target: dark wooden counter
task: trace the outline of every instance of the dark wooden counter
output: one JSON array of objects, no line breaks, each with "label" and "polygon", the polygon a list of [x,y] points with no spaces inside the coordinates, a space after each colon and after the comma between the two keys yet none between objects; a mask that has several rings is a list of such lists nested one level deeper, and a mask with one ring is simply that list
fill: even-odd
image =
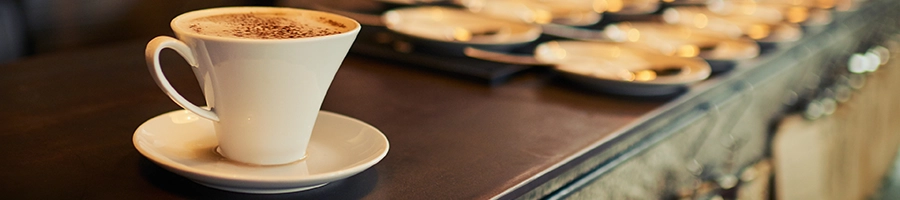
[{"label": "dark wooden counter", "polygon": [[[355,177],[311,191],[285,196],[309,196],[332,195],[381,199],[408,199],[439,198],[456,199],[489,198],[515,188],[615,134],[630,128],[643,116],[662,105],[665,99],[648,101],[602,94],[567,86],[542,73],[527,74],[495,86],[355,55],[350,55],[344,63],[327,95],[323,109],[351,116],[369,123],[383,131],[391,143],[391,149],[387,157],[373,168]],[[196,197],[242,195],[205,188],[162,169],[140,155],[131,144],[132,132],[144,121],[156,115],[179,108],[151,80],[142,55],[144,41],[138,41],[109,47],[37,57],[0,67],[0,150],[2,189],[6,195],[35,197],[84,197],[93,198],[161,195],[166,196]],[[168,77],[189,100],[203,104],[202,95],[187,65],[174,52],[167,52],[161,58]]]}]

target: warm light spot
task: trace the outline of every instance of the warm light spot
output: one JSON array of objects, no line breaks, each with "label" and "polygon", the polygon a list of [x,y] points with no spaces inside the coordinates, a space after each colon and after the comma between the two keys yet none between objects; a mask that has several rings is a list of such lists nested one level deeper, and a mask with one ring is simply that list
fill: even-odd
[{"label": "warm light spot", "polygon": [[621,0],[606,0],[607,2],[607,11],[612,12],[618,12],[622,10],[623,8],[623,1]]},{"label": "warm light spot", "polygon": [[592,6],[594,11],[598,13],[602,13],[607,11],[608,5],[607,1],[605,0],[594,0]]},{"label": "warm light spot", "polygon": [[619,70],[619,71],[616,75],[625,81],[635,81],[636,79],[636,75],[633,73],[627,70]]},{"label": "warm light spot", "polygon": [[386,13],[385,13],[383,19],[384,17],[385,24],[390,27],[399,24],[402,19],[400,15],[396,12],[388,12]]},{"label": "warm light spot", "polygon": [[699,51],[700,51],[699,47],[695,45],[687,44],[688,45],[684,45],[680,46],[676,52],[676,56],[683,57],[695,57],[699,55]]},{"label": "warm light spot", "polygon": [[675,56],[676,52],[677,52],[677,48],[672,45],[660,45],[658,48],[663,55],[670,56]]},{"label": "warm light spot", "polygon": [[662,0],[663,2],[670,3],[674,2],[676,0]]},{"label": "warm light spot", "polygon": [[534,23],[542,24],[546,24],[551,22],[553,18],[553,17],[552,13],[546,10],[540,9],[534,11],[533,20]]},{"label": "warm light spot", "polygon": [[463,5],[471,11],[476,13],[481,11],[484,8],[486,0],[463,0],[461,4]]},{"label": "warm light spot", "polygon": [[675,27],[677,32],[676,35],[676,37],[681,39],[683,40],[687,40],[693,35],[693,31],[690,28],[682,26],[679,26]]},{"label": "warm light spot", "polygon": [[623,30],[617,24],[613,24],[606,27],[603,31],[607,36],[609,38],[614,41],[619,42],[623,42],[625,41],[627,36]]},{"label": "warm light spot", "polygon": [[558,60],[562,60],[566,58],[567,57],[567,53],[565,49],[561,47],[559,43],[556,41],[550,41],[552,42],[548,42],[547,45],[549,48],[551,52],[551,54],[555,56]]},{"label": "warm light spot", "polygon": [[788,9],[787,14],[787,21],[791,23],[799,23],[807,20],[809,16],[809,12],[808,8],[800,6],[793,6]]},{"label": "warm light spot", "polygon": [[726,2],[723,0],[708,0],[707,3],[706,7],[707,9],[716,13],[730,12],[733,6],[734,2],[728,1],[730,2]]},{"label": "warm light spot", "polygon": [[746,33],[750,38],[755,39],[762,39],[768,37],[771,31],[769,26],[764,24],[755,24],[750,26]]},{"label": "warm light spot", "polygon": [[443,20],[445,16],[443,10],[436,8],[435,8],[431,10],[430,14],[431,18],[435,21],[443,21]]},{"label": "warm light spot", "polygon": [[694,16],[693,23],[696,28],[705,28],[708,24],[708,19],[706,15],[704,14],[698,14]]},{"label": "warm light spot", "polygon": [[634,42],[638,41],[639,40],[641,36],[640,32],[636,29],[630,29],[629,31],[628,29],[627,37],[629,41]]},{"label": "warm light spot", "polygon": [[622,51],[620,47],[616,46],[611,50],[610,55],[610,57],[613,58],[617,58],[621,56]]},{"label": "warm light spot", "polygon": [[452,38],[457,41],[470,41],[472,38],[472,34],[469,30],[462,28],[456,27],[458,28],[454,28]]},{"label": "warm light spot", "polygon": [[751,1],[747,1],[746,4],[741,5],[739,8],[741,13],[745,14],[746,15],[751,15],[756,12],[757,6],[757,5],[755,2]]},{"label": "warm light spot", "polygon": [[656,79],[657,75],[654,71],[650,70],[641,70],[634,72],[633,76],[635,81],[648,81]]},{"label": "warm light spot", "polygon": [[680,18],[678,11],[674,9],[670,8],[663,11],[662,16],[663,21],[670,24],[675,24],[679,22]]}]

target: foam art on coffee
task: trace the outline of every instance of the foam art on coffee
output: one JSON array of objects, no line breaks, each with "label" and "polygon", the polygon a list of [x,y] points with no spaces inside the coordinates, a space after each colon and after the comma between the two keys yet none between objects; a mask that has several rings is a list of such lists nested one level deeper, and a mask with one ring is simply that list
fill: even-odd
[{"label": "foam art on coffee", "polygon": [[285,39],[314,37],[330,35],[342,33],[348,26],[334,20],[323,17],[307,17],[302,15],[292,14],[291,15],[279,13],[234,13],[218,15],[208,16],[195,19],[189,21],[188,28],[197,33],[206,35],[237,38],[260,39]]}]

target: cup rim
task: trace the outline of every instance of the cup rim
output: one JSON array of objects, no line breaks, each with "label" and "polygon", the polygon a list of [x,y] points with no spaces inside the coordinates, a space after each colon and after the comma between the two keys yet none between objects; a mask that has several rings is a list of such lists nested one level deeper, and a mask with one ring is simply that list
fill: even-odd
[{"label": "cup rim", "polygon": [[[320,40],[326,40],[330,38],[341,37],[355,34],[360,31],[361,25],[358,21],[352,18],[333,13],[321,11],[287,7],[248,6],[236,6],[234,7],[221,7],[209,8],[191,11],[178,15],[170,21],[170,28],[178,35],[187,35],[194,38],[198,38],[203,40],[252,43],[274,43],[297,42],[304,42]],[[316,13],[322,15],[326,15],[348,21],[353,23],[354,28],[345,32],[331,35],[299,38],[275,39],[234,38],[230,37],[215,36],[200,34],[190,30],[180,27],[175,24],[181,20],[193,19],[198,16],[211,16],[217,13],[240,13],[231,11],[252,12],[262,10],[280,10],[292,12],[297,12]]]}]

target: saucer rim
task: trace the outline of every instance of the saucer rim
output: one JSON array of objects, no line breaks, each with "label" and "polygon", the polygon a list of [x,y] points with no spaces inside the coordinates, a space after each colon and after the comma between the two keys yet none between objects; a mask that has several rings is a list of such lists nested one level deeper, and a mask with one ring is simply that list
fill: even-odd
[{"label": "saucer rim", "polygon": [[[371,158],[365,162],[354,164],[349,167],[313,175],[297,176],[262,177],[239,174],[225,174],[207,170],[203,170],[185,165],[179,162],[172,160],[158,152],[148,152],[149,150],[139,147],[138,140],[140,132],[146,125],[150,121],[179,112],[191,112],[183,109],[171,111],[158,115],[143,122],[135,131],[132,140],[134,147],[145,157],[162,167],[193,180],[198,181],[196,177],[204,179],[203,182],[210,182],[209,179],[213,179],[223,181],[232,181],[248,183],[268,183],[272,184],[309,183],[315,184],[333,181],[348,177],[361,172],[373,166],[385,158],[390,148],[390,144],[383,132],[375,127],[358,119],[332,112],[323,110],[319,110],[319,116],[326,115],[330,115],[344,121],[348,121],[363,125],[367,128],[374,130],[380,136],[379,138],[384,144],[384,149],[376,156]],[[232,164],[253,167],[276,167],[284,165],[262,166],[255,166],[238,162],[230,161]],[[197,120],[210,120],[201,118]]]}]

